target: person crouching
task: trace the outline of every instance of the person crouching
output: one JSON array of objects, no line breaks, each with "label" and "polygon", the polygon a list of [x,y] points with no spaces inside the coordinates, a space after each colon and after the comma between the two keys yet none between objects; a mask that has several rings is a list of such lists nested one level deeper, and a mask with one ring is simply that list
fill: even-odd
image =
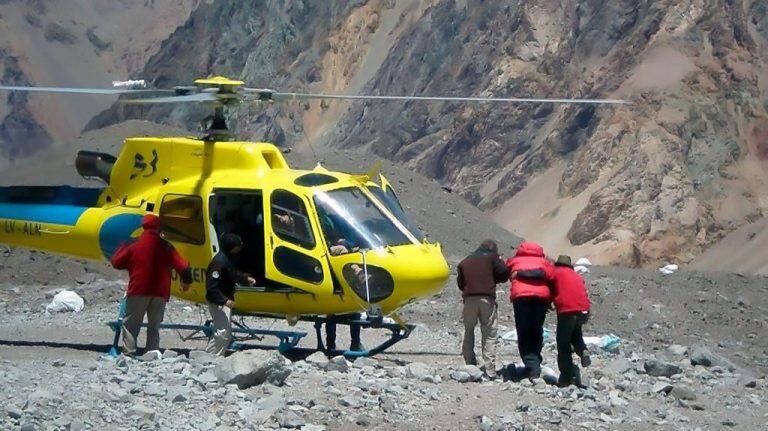
[{"label": "person crouching", "polygon": [[570,256],[562,255],[557,259],[551,285],[557,317],[557,332],[556,336],[558,353],[558,364],[560,375],[557,384],[562,387],[573,384],[579,387],[583,387],[579,367],[572,362],[572,355],[574,351],[581,359],[581,363],[584,368],[592,363],[583,338],[582,327],[589,319],[590,303],[585,283],[582,277],[574,271]]},{"label": "person crouching", "polygon": [[222,356],[226,353],[232,341],[231,316],[232,310],[235,306],[235,296],[236,284],[247,285],[251,286],[255,284],[255,279],[249,275],[239,271],[232,262],[232,258],[242,250],[243,244],[241,238],[234,234],[223,234],[220,243],[220,250],[213,258],[206,271],[206,298],[214,327],[214,333],[209,342],[206,349],[207,352]]}]

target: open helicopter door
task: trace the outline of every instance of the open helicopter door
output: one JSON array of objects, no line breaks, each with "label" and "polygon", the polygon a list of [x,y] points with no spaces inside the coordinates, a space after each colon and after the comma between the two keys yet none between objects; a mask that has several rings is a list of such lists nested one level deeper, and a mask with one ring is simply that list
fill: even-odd
[{"label": "open helicopter door", "polygon": [[309,206],[303,197],[284,189],[264,190],[264,194],[269,200],[266,206],[265,223],[266,279],[314,294],[331,294],[333,290],[333,278],[326,259],[321,237],[308,212]]}]

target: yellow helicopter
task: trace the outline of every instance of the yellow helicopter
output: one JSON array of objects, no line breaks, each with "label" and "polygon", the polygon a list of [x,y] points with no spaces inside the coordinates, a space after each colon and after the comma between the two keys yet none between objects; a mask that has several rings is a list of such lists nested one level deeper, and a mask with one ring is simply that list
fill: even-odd
[{"label": "yellow helicopter", "polygon": [[[395,314],[402,306],[440,292],[450,273],[439,244],[427,242],[423,233],[410,221],[389,182],[375,168],[363,175],[328,171],[319,165],[313,170],[291,169],[278,148],[269,143],[235,141],[226,124],[224,109],[245,102],[320,99],[509,102],[624,103],[618,100],[580,99],[525,99],[395,96],[372,96],[289,93],[245,87],[243,82],[222,77],[195,80],[196,87],[179,87],[169,90],[139,89],[102,89],[0,86],[0,90],[116,95],[127,95],[120,103],[201,103],[214,108],[202,138],[127,138],[118,156],[80,150],[75,163],[79,175],[105,183],[100,188],[75,188],[67,186],[16,186],[0,188],[0,243],[96,260],[109,259],[120,245],[139,235],[142,215],[156,212],[161,220],[161,235],[170,242],[192,263],[194,282],[191,289],[183,291],[175,273],[171,295],[186,301],[205,303],[205,269],[218,248],[218,239],[222,233],[236,233],[243,238],[245,246],[239,268],[259,280],[257,287],[239,287],[236,294],[236,313],[286,318],[292,323],[301,318],[314,321],[321,349],[319,330],[325,316],[367,312],[370,319],[350,323],[388,328],[393,337],[378,347],[362,352],[346,352],[352,355],[376,354],[408,335],[412,327],[403,323]],[[270,331],[241,327],[237,330],[249,336],[272,335],[279,337],[281,351],[295,347],[304,332]],[[167,328],[202,329],[194,326],[168,324]],[[394,322],[381,319],[388,315]]]}]

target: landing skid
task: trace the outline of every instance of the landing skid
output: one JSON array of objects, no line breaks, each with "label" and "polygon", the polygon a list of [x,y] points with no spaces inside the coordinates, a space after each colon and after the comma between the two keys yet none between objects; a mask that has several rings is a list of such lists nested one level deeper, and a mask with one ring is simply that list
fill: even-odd
[{"label": "landing skid", "polygon": [[[316,316],[302,316],[300,320],[313,322],[317,338],[317,350],[329,355],[340,354],[348,358],[367,357],[379,354],[400,341],[409,337],[415,326],[401,322],[398,317],[394,315],[394,322],[388,322],[336,316],[332,318]],[[373,348],[356,351],[350,350],[329,350],[323,345],[321,331],[322,325],[330,322],[337,325],[348,326],[356,325],[363,329],[368,328],[378,329],[383,328],[390,331],[390,337],[386,340]],[[273,336],[279,339],[278,351],[284,354],[296,348],[298,344],[307,334],[306,332],[261,329],[251,328],[241,322],[232,320],[233,341],[230,347],[233,350],[244,350],[257,347],[247,342],[252,341],[261,341],[266,336]],[[214,328],[212,323],[209,319],[203,325],[166,323],[160,324],[160,329],[168,329],[180,331],[191,331],[187,336],[180,336],[183,341],[194,340],[206,340],[214,334]],[[112,346],[107,354],[115,358],[121,354],[119,346],[123,317],[125,313],[124,301],[121,301],[117,320],[105,323],[115,332]],[[282,318],[274,315],[265,315],[245,314],[249,316],[277,319]],[[148,324],[142,323],[141,327],[146,328]]]},{"label": "landing skid", "polygon": [[397,343],[409,337],[410,333],[415,329],[415,325],[399,323],[376,322],[363,319],[357,319],[341,320],[337,317],[330,321],[338,325],[349,326],[356,325],[363,329],[368,328],[372,328],[376,329],[383,328],[391,332],[389,339],[370,349],[354,350],[330,350],[325,347],[322,340],[323,339],[321,329],[323,324],[329,323],[329,319],[324,317],[313,316],[301,317],[301,320],[310,321],[314,323],[317,340],[317,350],[325,352],[329,356],[338,353],[348,358],[365,357],[369,357],[380,353]]}]

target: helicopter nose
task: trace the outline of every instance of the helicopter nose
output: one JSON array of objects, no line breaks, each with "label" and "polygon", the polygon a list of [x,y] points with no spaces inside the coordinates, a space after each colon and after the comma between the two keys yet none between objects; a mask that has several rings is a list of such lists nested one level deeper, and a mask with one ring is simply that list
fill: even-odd
[{"label": "helicopter nose", "polygon": [[438,244],[421,244],[409,246],[400,247],[393,251],[393,263],[389,268],[395,281],[394,291],[389,299],[393,303],[391,308],[396,308],[412,301],[437,294],[444,287],[449,275],[449,268]]}]

